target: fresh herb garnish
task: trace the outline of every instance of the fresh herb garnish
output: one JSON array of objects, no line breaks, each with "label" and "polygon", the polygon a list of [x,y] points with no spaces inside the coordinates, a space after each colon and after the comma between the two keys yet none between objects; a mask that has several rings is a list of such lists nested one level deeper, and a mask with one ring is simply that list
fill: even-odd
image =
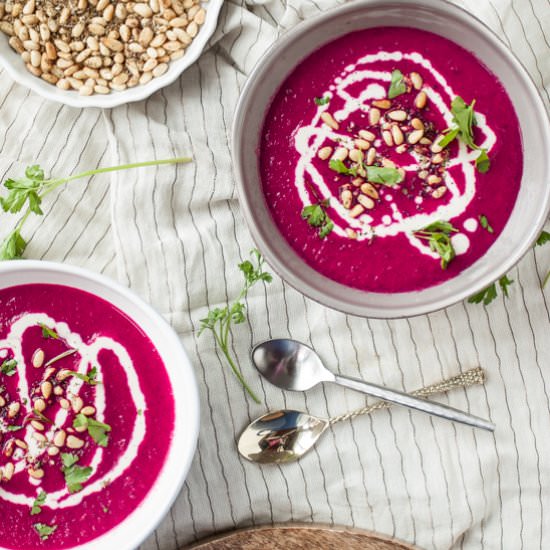
[{"label": "fresh herb garnish", "polygon": [[450,235],[454,232],[458,231],[450,222],[444,221],[437,221],[413,233],[418,238],[427,240],[431,250],[439,255],[441,259],[441,268],[446,269],[448,265],[455,257],[455,251],[452,245]]},{"label": "fresh herb garnish", "polygon": [[78,456],[71,453],[61,453],[61,457],[63,465],[62,471],[65,477],[65,481],[68,489],[71,494],[80,491],[82,488],[82,484],[88,480],[92,472],[92,467],[81,467],[76,464],[79,460]]},{"label": "fresh herb garnish", "polygon": [[367,180],[370,182],[391,186],[401,183],[404,179],[402,174],[399,170],[395,168],[388,167],[366,166],[367,176]]},{"label": "fresh herb garnish", "polygon": [[33,524],[33,527],[39,535],[41,540],[47,540],[57,529],[57,525],[50,525],[42,523]]},{"label": "fresh herb garnish", "polygon": [[111,426],[88,417],[81,413],[76,415],[73,421],[73,428],[86,427],[89,434],[98,445],[102,447],[107,447],[109,439],[108,432],[111,432]]},{"label": "fresh herb garnish", "polygon": [[53,421],[48,418],[42,413],[36,409],[33,408],[32,411],[33,413],[36,417],[44,422],[48,423],[53,424]]},{"label": "fresh herb garnish", "polygon": [[314,204],[304,207],[301,213],[302,218],[306,220],[309,225],[318,229],[318,234],[321,239],[323,239],[334,229],[334,224],[328,215],[326,209],[329,205],[329,200],[327,199]]},{"label": "fresh herb garnish", "polygon": [[70,349],[63,352],[61,353],[51,359],[47,362],[46,362],[44,366],[47,367],[60,360],[77,352],[77,350],[75,349]]},{"label": "fresh herb garnish", "polygon": [[52,329],[46,325],[42,323],[38,323],[38,324],[42,331],[42,337],[46,339],[60,339],[60,337],[55,330]]},{"label": "fresh herb garnish", "polygon": [[493,233],[494,231],[492,227],[489,223],[487,218],[484,214],[479,216],[479,221],[482,228],[488,231],[489,233]]},{"label": "fresh herb garnish", "polygon": [[[398,169],[390,167],[367,166],[362,163],[360,163],[366,172],[366,179],[371,182],[392,186],[402,182],[404,178],[402,174]],[[343,161],[336,159],[331,159],[329,162],[329,168],[330,168],[338,173],[355,177],[358,173],[357,166],[347,167]]]},{"label": "fresh herb garnish", "polygon": [[[478,293],[471,296],[468,300],[469,303],[482,303],[485,305],[487,305],[493,301],[498,295],[496,283],[492,284]],[[508,298],[508,286],[515,281],[509,279],[506,274],[498,280],[498,284],[504,296]]]},{"label": "fresh herb garnish", "polygon": [[11,432],[19,431],[19,430],[23,429],[23,426],[11,425],[10,426],[6,426],[6,431]]},{"label": "fresh herb garnish", "polygon": [[329,168],[341,174],[347,175],[351,175],[356,176],[357,172],[355,168],[348,168],[342,160],[336,159],[331,159],[329,162]]},{"label": "fresh herb garnish", "polygon": [[17,361],[14,359],[5,359],[0,366],[0,371],[1,373],[6,375],[7,376],[13,376],[15,373],[17,369]]},{"label": "fresh herb garnish", "polygon": [[41,491],[36,498],[33,503],[30,513],[30,515],[36,515],[42,512],[41,506],[45,503],[47,497],[47,493],[43,491]]},{"label": "fresh herb garnish", "polygon": [[391,81],[390,86],[388,92],[388,98],[392,99],[407,92],[407,86],[404,79],[404,76],[401,71],[396,69],[392,71],[391,77]]},{"label": "fresh herb garnish", "polygon": [[548,232],[543,230],[540,234],[536,241],[536,246],[541,246],[549,242],[550,242],[550,233]]},{"label": "fresh herb garnish", "polygon": [[27,245],[26,241],[21,234],[22,227],[31,214],[44,215],[41,207],[42,201],[47,195],[59,187],[75,180],[92,176],[97,174],[124,170],[141,167],[192,162],[190,158],[176,158],[172,159],[148,161],[90,170],[67,177],[45,179],[44,172],[38,165],[33,165],[26,168],[24,176],[18,179],[8,179],[3,184],[9,192],[6,196],[0,199],[0,205],[4,211],[14,214],[20,213],[26,204],[26,210],[11,232],[7,235],[0,245],[0,260],[10,260],[22,257]]},{"label": "fresh herb garnish", "polygon": [[475,161],[477,170],[481,173],[485,173],[489,170],[490,166],[490,160],[487,153],[487,149],[481,148],[478,156]]},{"label": "fresh herb garnish", "polygon": [[251,254],[257,265],[247,259],[238,266],[245,279],[244,286],[235,302],[223,308],[216,308],[209,311],[207,317],[200,321],[199,337],[205,330],[209,330],[213,333],[215,341],[222,351],[233,372],[250,396],[258,403],[261,402],[248,385],[230,352],[232,337],[230,331],[232,323],[237,324],[243,323],[246,319],[246,306],[242,301],[246,296],[251,287],[258,282],[270,283],[273,275],[263,270],[264,261],[258,249],[252,249]]},{"label": "fresh herb garnish", "polygon": [[94,367],[89,370],[87,374],[84,374],[73,371],[68,372],[68,376],[73,376],[81,380],[82,380],[90,385],[96,385],[102,383],[97,380],[97,369],[98,368]]},{"label": "fresh herb garnish", "polygon": [[322,106],[327,104],[330,102],[330,98],[329,96],[326,96],[322,97],[315,97],[314,100],[315,104],[319,106]]},{"label": "fresh herb garnish", "polygon": [[476,123],[474,108],[476,100],[475,99],[468,105],[459,95],[451,101],[451,110],[453,117],[454,127],[447,128],[444,133],[447,134],[436,143],[441,147],[445,147],[458,137],[472,150],[479,150],[479,154],[475,162],[477,170],[481,173],[486,173],[490,167],[490,161],[486,149],[478,147],[474,141],[473,128]]}]

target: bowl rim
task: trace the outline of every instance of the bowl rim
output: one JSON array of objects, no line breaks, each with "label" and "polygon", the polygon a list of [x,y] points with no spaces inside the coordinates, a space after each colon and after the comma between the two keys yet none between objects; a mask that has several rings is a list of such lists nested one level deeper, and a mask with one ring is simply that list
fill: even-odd
[{"label": "bowl rim", "polygon": [[175,82],[182,73],[189,67],[194,64],[203,52],[209,40],[216,30],[219,14],[223,5],[223,0],[202,0],[201,5],[206,9],[206,18],[198,33],[181,58],[169,62],[167,72],[145,84],[140,84],[120,92],[114,91],[108,94],[93,94],[89,96],[82,96],[75,90],[62,90],[27,71],[19,54],[13,51],[7,42],[9,37],[1,32],[0,39],[5,39],[5,47],[9,49],[9,55],[0,54],[0,65],[8,74],[12,80],[37,94],[43,98],[49,100],[76,108],[111,108],[126,104],[144,100],[159,90]]},{"label": "bowl rim", "polygon": [[[101,274],[76,266],[41,260],[13,260],[0,263],[0,289],[11,288],[28,284],[51,284],[72,287],[89,293],[105,301],[126,315],[133,322],[140,326],[162,357],[166,372],[173,390],[174,414],[174,430],[165,460],[155,481],[137,507],[111,529],[95,538],[66,550],[94,550],[99,547],[112,548],[114,544],[118,548],[131,550],[138,547],[158,526],[168,512],[181,490],[187,476],[197,448],[200,423],[200,404],[197,380],[189,357],[175,331],[159,313],[128,288]],[[133,306],[151,322],[162,336],[164,347],[168,349],[173,362],[167,363],[162,349],[158,349],[156,338],[144,330],[141,325],[125,307],[114,303],[107,297],[85,287],[90,282],[94,285],[113,293]],[[23,272],[36,273],[31,279],[39,276],[54,277],[59,275],[71,277],[83,284],[39,280],[4,284],[2,276],[17,274]]]},{"label": "bowl rim", "polygon": [[[303,34],[341,14],[352,13],[359,9],[377,8],[418,7],[426,8],[441,14],[450,12],[466,20],[473,30],[488,40],[513,68],[516,73],[527,85],[534,101],[532,107],[541,121],[541,127],[546,143],[550,144],[550,118],[536,84],[522,63],[492,29],[481,20],[461,6],[455,4],[449,0],[354,0],[327,10],[298,24],[276,40],[256,63],[243,88],[236,107],[231,132],[231,150],[233,169],[236,180],[239,203],[253,240],[270,265],[284,281],[298,291],[316,302],[347,314],[370,318],[394,319],[411,317],[437,311],[462,301],[494,283],[518,263],[534,244],[550,213],[550,169],[545,176],[547,184],[543,205],[536,220],[531,220],[530,237],[508,255],[501,263],[500,268],[480,278],[476,285],[469,290],[440,295],[428,305],[412,303],[388,308],[353,303],[327,295],[308,282],[305,277],[298,276],[278,254],[256,226],[253,205],[246,194],[244,170],[239,145],[242,139],[244,115],[254,101],[254,89],[258,80],[277,57],[284,53],[287,47]],[[337,282],[321,274],[309,265],[292,250],[295,257],[291,262],[306,265],[308,270],[328,282],[340,291],[341,295],[357,290]],[[360,291],[364,294],[387,294]],[[438,288],[440,284],[428,288]],[[280,237],[284,240],[277,227]]]}]

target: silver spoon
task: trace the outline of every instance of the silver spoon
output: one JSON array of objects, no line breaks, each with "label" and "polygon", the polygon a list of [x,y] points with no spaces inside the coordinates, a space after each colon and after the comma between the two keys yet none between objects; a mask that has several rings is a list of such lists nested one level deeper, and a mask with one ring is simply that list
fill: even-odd
[{"label": "silver spoon", "polygon": [[[338,422],[354,418],[360,415],[368,414],[378,409],[388,408],[392,405],[386,401],[380,401],[371,405],[355,411],[328,419],[319,418],[300,411],[290,410],[283,410],[269,413],[255,420],[243,431],[238,442],[238,449],[241,455],[252,462],[263,463],[283,463],[296,461],[309,451],[328,427]],[[412,395],[425,396],[445,392],[453,388],[466,387],[484,382],[484,371],[479,367],[443,381],[412,392]]]},{"label": "silver spoon", "polygon": [[377,397],[384,400],[428,413],[440,417],[490,431],[494,431],[495,427],[493,423],[448,406],[443,404],[436,403],[396,390],[389,389],[378,385],[361,380],[332,373],[324,367],[318,355],[309,347],[292,339],[272,339],[257,345],[252,352],[252,360],[258,370],[268,381],[282,389],[297,391],[306,391],[321,382],[329,381]]}]

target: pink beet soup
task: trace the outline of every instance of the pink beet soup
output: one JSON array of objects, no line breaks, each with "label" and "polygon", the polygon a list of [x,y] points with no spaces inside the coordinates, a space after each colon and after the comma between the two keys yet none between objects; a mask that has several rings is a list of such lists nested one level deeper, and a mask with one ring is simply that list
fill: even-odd
[{"label": "pink beet soup", "polygon": [[0,430],[1,444],[0,465],[0,498],[1,504],[0,547],[19,550],[34,548],[57,549],[69,548],[96,538],[116,526],[141,504],[154,483],[166,459],[174,428],[174,401],[169,379],[157,350],[140,328],[122,312],[102,299],[78,289],[48,284],[33,284],[0,289]]},{"label": "pink beet soup", "polygon": [[456,276],[486,253],[501,233],[514,206],[522,177],[522,148],[519,125],[512,103],[496,76],[468,51],[438,35],[410,28],[387,27],[354,32],[325,45],[301,62],[291,73],[274,96],[264,122],[260,151],[260,171],[265,197],[278,228],[298,255],[318,272],[344,285],[373,292],[400,292],[424,289]]}]

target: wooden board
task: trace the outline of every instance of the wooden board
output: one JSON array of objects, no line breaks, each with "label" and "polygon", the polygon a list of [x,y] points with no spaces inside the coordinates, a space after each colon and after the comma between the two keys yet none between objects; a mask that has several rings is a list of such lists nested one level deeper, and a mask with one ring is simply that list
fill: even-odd
[{"label": "wooden board", "polygon": [[336,550],[421,550],[411,545],[373,532],[350,528],[315,524],[282,524],[284,525],[264,526],[237,530],[218,535],[181,549],[182,550],[308,550],[315,549]]}]

